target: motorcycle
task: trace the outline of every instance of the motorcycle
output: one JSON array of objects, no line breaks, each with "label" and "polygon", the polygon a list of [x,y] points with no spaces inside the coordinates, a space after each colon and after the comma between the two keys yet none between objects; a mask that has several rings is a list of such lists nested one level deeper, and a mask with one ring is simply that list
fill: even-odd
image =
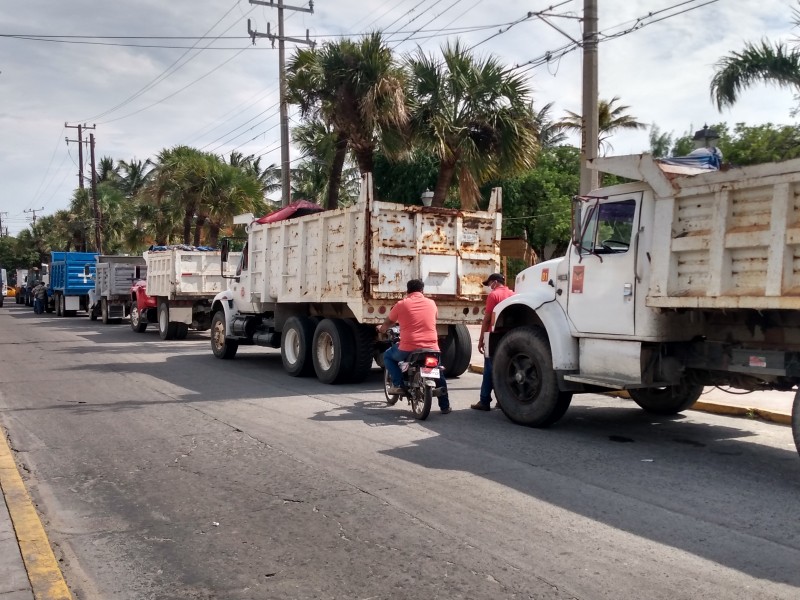
[{"label": "motorcycle", "polygon": [[[429,349],[416,349],[410,353],[406,360],[398,363],[403,375],[403,384],[406,389],[405,394],[392,394],[393,384],[388,371],[384,366],[384,393],[389,406],[396,404],[402,397],[406,397],[411,407],[412,413],[417,420],[425,420],[430,413],[433,395],[438,395],[436,385],[444,368],[440,363],[440,352]],[[398,343],[400,339],[399,327],[395,325],[387,331],[389,339],[392,344]]]}]

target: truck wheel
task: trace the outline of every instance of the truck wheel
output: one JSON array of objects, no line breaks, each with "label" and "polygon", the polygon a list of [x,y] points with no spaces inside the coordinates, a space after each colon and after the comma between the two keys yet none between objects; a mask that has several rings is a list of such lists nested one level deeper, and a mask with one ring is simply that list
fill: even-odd
[{"label": "truck wheel", "polygon": [[281,356],[283,367],[287,374],[294,377],[303,377],[312,375],[315,371],[311,352],[314,334],[317,322],[310,318],[302,316],[292,316],[286,320],[281,336]]},{"label": "truck wheel", "polygon": [[180,340],[185,340],[188,334],[189,326],[185,323],[175,323],[175,339]]},{"label": "truck wheel", "polygon": [[93,306],[89,308],[89,315],[90,321],[96,321],[98,317],[96,309]]},{"label": "truck wheel", "polygon": [[237,352],[239,344],[237,340],[233,340],[226,338],[226,323],[224,311],[218,310],[214,315],[211,327],[211,346],[214,356],[221,359],[230,359],[234,358]]},{"label": "truck wheel", "polygon": [[572,394],[559,391],[557,377],[552,365],[552,358],[548,339],[540,328],[532,327],[521,327],[510,332],[503,337],[493,357],[493,380],[496,397],[504,413],[514,423],[534,427],[547,427],[558,421],[565,413],[572,399]]},{"label": "truck wheel", "polygon": [[331,319],[325,318],[317,325],[312,342],[312,360],[317,377],[322,383],[332,384],[344,382],[352,372],[355,361],[354,342],[351,330],[342,319]]},{"label": "truck wheel", "polygon": [[64,297],[60,294],[55,296],[56,312],[56,317],[64,317],[64,310],[62,301]]},{"label": "truck wheel", "polygon": [[376,331],[373,326],[361,324],[353,320],[347,319],[346,323],[350,327],[353,338],[354,346],[354,367],[346,381],[356,383],[364,382],[371,370],[374,358]]},{"label": "truck wheel", "polygon": [[684,381],[676,385],[657,388],[644,388],[627,390],[631,397],[641,408],[648,412],[661,415],[674,415],[687,409],[695,403],[702,393],[703,389],[702,385]]},{"label": "truck wheel", "polygon": [[791,421],[792,425],[792,433],[797,451],[800,453],[800,388],[795,396],[793,404]]},{"label": "truck wheel", "polygon": [[161,339],[166,340],[171,340],[175,338],[176,332],[176,324],[169,321],[169,306],[167,300],[159,300],[158,307],[158,326]]},{"label": "truck wheel", "polygon": [[448,326],[448,334],[442,348],[442,363],[445,367],[445,374],[448,379],[452,378],[456,378],[466,372],[470,365],[472,349],[472,341],[468,328],[462,324]]},{"label": "truck wheel", "polygon": [[141,314],[139,310],[136,302],[134,301],[131,305],[130,318],[130,322],[131,328],[134,332],[141,333],[145,332],[147,325],[147,321],[141,318]]},{"label": "truck wheel", "polygon": [[[107,300],[103,297],[101,300],[101,306],[100,310],[101,314],[101,319],[103,324],[106,325],[109,323],[108,308]],[[98,317],[94,314],[95,319]],[[94,313],[94,311],[91,312]]]}]

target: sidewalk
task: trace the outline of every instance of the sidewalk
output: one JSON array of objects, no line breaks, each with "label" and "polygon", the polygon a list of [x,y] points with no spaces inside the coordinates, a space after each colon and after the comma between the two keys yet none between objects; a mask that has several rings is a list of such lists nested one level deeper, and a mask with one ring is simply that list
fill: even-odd
[{"label": "sidewalk", "polygon": [[[697,402],[691,409],[710,413],[734,416],[757,417],[769,421],[787,425],[791,425],[791,413],[794,394],[790,392],[762,391],[745,393],[734,389],[732,394],[716,388],[710,387],[705,389],[703,394]],[[480,331],[480,326],[468,326],[472,339],[473,344],[472,363],[468,369],[474,373],[483,373],[483,360],[477,349],[478,335]]]}]

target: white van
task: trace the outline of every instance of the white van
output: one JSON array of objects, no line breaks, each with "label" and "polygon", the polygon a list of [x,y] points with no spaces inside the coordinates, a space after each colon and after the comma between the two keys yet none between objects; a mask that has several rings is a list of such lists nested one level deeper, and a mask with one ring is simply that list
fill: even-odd
[{"label": "white van", "polygon": [[7,287],[7,276],[6,269],[0,268],[0,307],[2,307],[8,290]]}]

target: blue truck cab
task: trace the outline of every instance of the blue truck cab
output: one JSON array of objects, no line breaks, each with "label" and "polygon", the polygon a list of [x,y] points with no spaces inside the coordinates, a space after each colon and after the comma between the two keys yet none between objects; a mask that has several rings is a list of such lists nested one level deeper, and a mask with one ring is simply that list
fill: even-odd
[{"label": "blue truck cab", "polygon": [[74,316],[78,310],[87,311],[90,305],[89,293],[95,289],[96,261],[97,253],[75,252],[55,252],[51,253],[51,260],[49,272],[49,299],[53,304],[57,316]]}]

